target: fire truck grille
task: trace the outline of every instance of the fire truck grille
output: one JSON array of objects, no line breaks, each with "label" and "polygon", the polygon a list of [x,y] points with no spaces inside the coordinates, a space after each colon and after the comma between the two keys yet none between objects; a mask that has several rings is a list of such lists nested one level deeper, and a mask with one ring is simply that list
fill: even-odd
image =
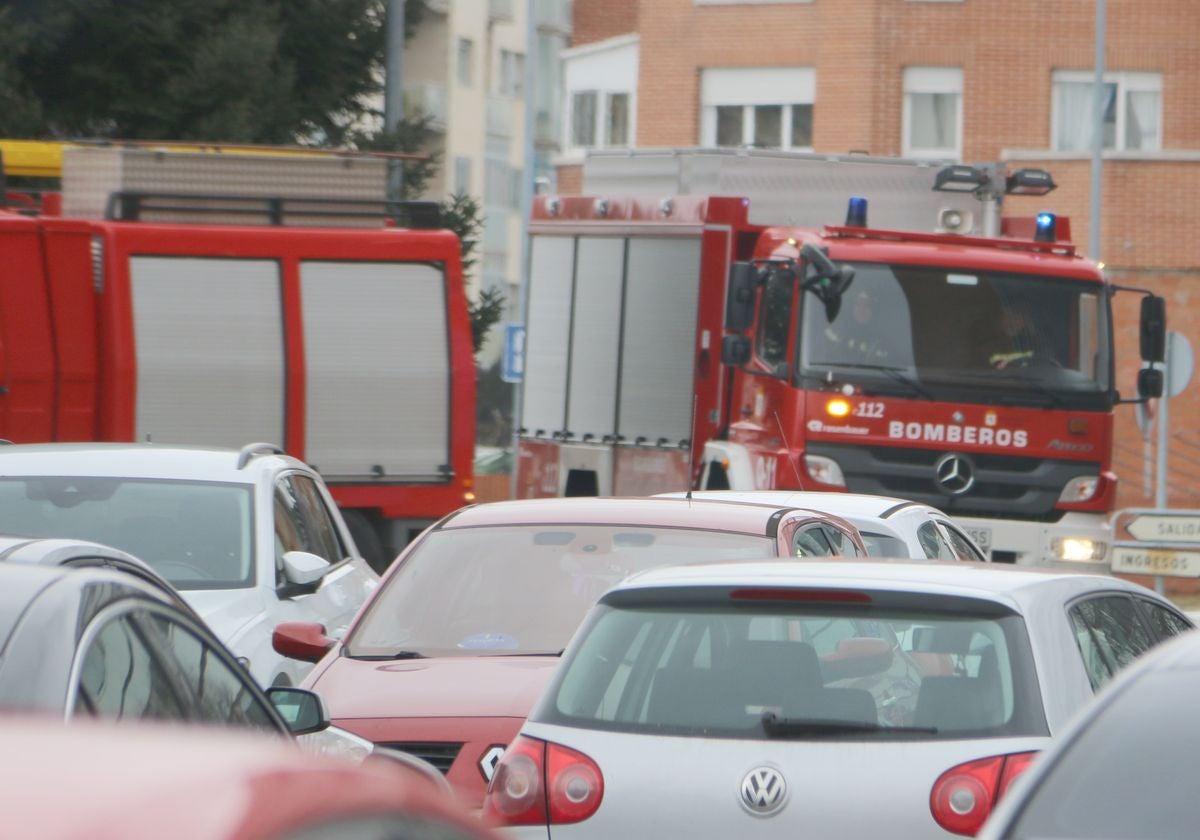
[{"label": "fire truck grille", "polygon": [[948,512],[962,515],[1055,522],[1064,514],[1054,508],[1066,483],[1077,476],[1099,474],[1099,463],[988,454],[968,454],[972,483],[966,492],[955,495],[937,483],[935,467],[947,450],[851,446],[810,443],[807,452],[833,459],[840,465],[850,492],[895,496],[936,506]]},{"label": "fire truck grille", "polygon": [[378,746],[397,750],[411,754],[430,763],[444,774],[448,773],[463,745],[462,743],[442,742],[378,742]]}]

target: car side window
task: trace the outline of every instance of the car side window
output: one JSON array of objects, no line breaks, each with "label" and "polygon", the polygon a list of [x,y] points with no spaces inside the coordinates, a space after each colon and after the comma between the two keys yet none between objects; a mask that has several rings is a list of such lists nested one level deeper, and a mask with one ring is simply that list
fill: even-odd
[{"label": "car side window", "polygon": [[793,539],[793,554],[797,557],[806,557],[829,556],[836,553],[827,541],[824,530],[821,526],[808,526],[798,530]]},{"label": "car side window", "polygon": [[923,551],[928,559],[945,560],[954,560],[958,559],[953,550],[934,521],[928,521],[921,524],[918,529],[917,536]]},{"label": "car side window", "polygon": [[847,535],[836,528],[830,527],[824,527],[822,530],[831,548],[834,555],[853,557],[861,556],[861,553],[854,541]]},{"label": "car side window", "polygon": [[158,638],[167,654],[177,665],[181,677],[190,687],[196,699],[193,719],[201,722],[245,726],[276,732],[278,728],[246,673],[239,673],[223,659],[210,643],[206,642],[181,623],[158,613],[146,613],[143,618],[149,632]]},{"label": "car side window", "polygon": [[958,559],[968,561],[983,562],[986,560],[973,545],[969,539],[955,528],[944,521],[941,526],[951,547]]},{"label": "car side window", "polygon": [[1177,613],[1162,605],[1146,599],[1139,599],[1138,601],[1152,628],[1161,641],[1188,631],[1194,628],[1184,618]]},{"label": "car side window", "polygon": [[281,566],[282,554],[287,551],[303,551],[318,555],[332,564],[340,562],[347,556],[339,538],[331,516],[314,480],[306,475],[288,475],[277,481],[275,496],[275,522],[277,557],[277,568]]},{"label": "car side window", "polygon": [[774,367],[786,361],[791,318],[793,289],[795,284],[795,277],[790,271],[769,271],[761,297],[760,309],[762,313],[756,344],[757,355],[770,366]]},{"label": "car side window", "polygon": [[180,696],[174,681],[156,657],[133,613],[128,611],[109,618],[98,618],[103,624],[83,652],[74,713],[114,719],[141,719],[186,720],[189,716],[188,699]]},{"label": "car side window", "polygon": [[1079,650],[1093,690],[1097,690],[1139,655],[1153,646],[1154,641],[1138,614],[1132,598],[1122,595],[1104,595],[1078,602],[1069,608],[1069,617]]}]

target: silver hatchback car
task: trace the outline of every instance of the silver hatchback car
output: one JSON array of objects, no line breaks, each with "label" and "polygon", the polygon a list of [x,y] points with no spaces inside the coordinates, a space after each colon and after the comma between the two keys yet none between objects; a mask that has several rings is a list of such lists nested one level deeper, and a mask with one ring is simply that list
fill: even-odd
[{"label": "silver hatchback car", "polygon": [[501,761],[488,791],[485,813],[516,836],[533,838],[740,837],[862,837],[925,838],[975,834],[1006,787],[1105,681],[1142,651],[1191,626],[1187,618],[1150,590],[1106,576],[1044,572],[989,564],[819,560],[808,563],[703,564],[650,571],[632,577],[603,596],[569,646],[553,680]]}]

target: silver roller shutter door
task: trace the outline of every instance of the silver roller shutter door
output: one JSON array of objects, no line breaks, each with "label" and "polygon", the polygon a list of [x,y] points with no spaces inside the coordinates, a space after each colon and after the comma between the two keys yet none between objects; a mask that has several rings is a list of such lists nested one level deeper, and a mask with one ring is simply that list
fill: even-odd
[{"label": "silver roller shutter door", "polygon": [[136,440],[235,447],[257,440],[284,444],[285,387],[284,380],[285,361],[279,264],[273,260],[137,256],[130,259],[130,270],[137,377],[135,432]]},{"label": "silver roller shutter door", "polygon": [[530,436],[540,430],[547,436],[564,428],[567,379],[567,359],[575,243],[572,237],[534,236],[531,241],[531,266],[530,270],[521,425]]},{"label": "silver roller shutter door", "polygon": [[567,429],[578,439],[589,433],[598,441],[615,432],[620,317],[625,240],[621,238],[580,238],[578,247],[571,349]]},{"label": "silver roller shutter door", "polygon": [[691,437],[691,423],[701,244],[699,238],[654,238],[630,238],[626,284],[625,329],[621,370],[619,431],[630,444],[640,436],[652,443],[663,437],[673,444]]},{"label": "silver roller shutter door", "polygon": [[442,466],[449,464],[450,365],[443,272],[433,266],[413,263],[303,261],[300,274],[306,360],[306,458],[329,479],[372,477],[382,467],[383,477],[410,481],[443,480]]}]

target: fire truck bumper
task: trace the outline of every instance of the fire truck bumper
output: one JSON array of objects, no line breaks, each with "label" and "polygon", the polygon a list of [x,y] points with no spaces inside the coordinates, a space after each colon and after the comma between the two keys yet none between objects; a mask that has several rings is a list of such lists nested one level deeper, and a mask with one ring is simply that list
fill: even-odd
[{"label": "fire truck bumper", "polygon": [[1112,530],[1107,518],[1099,513],[1068,512],[1056,523],[960,517],[955,519],[980,546],[991,553],[993,561],[1080,571],[1109,572],[1112,547]]}]

